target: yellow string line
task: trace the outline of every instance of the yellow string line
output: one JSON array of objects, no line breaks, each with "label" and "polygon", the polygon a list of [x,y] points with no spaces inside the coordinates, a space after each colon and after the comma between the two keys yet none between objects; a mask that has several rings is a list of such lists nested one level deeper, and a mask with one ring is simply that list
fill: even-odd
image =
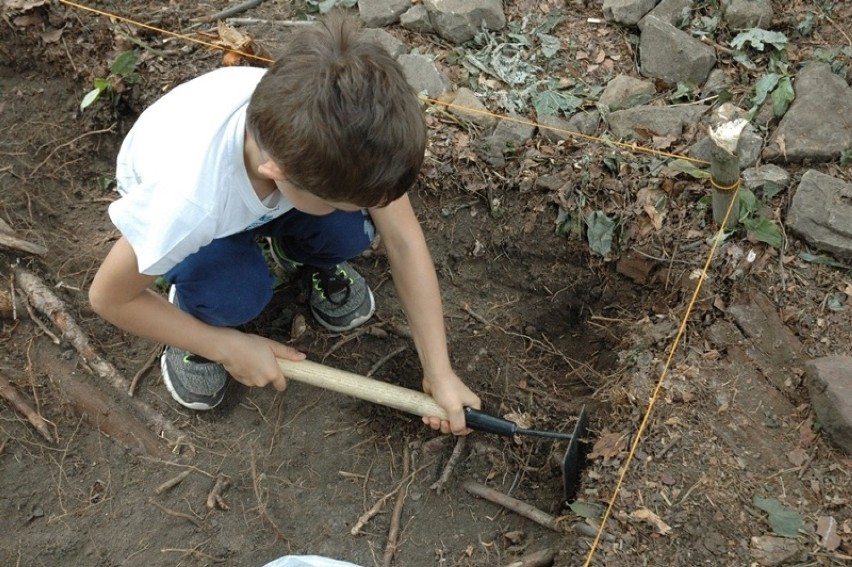
[{"label": "yellow string line", "polygon": [[501,120],[558,132],[574,137],[616,146],[635,151],[665,157],[679,159],[702,164],[710,164],[710,162],[675,153],[671,153],[633,144],[609,140],[599,137],[548,125],[544,125],[537,122],[521,118],[498,114],[485,110],[470,108],[452,103],[426,97],[419,97],[428,103],[441,105],[470,113],[492,117]]},{"label": "yellow string line", "polygon": [[57,0],[61,3],[75,8],[102,16],[120,21],[152,31],[222,51],[233,52],[244,57],[269,63],[273,63],[273,60],[249,53],[230,48],[175,32],[170,31],[136,21],[136,20],[76,3],[69,0]]},{"label": "yellow string line", "polygon": [[711,185],[716,189],[723,192],[726,192],[738,189],[740,185],[740,179],[739,179],[729,186],[721,186],[716,183],[715,179],[711,178]]},{"label": "yellow string line", "polygon": [[[584,567],[589,566],[601,539],[606,523],[610,516],[639,443],[645,430],[676,351],[687,325],[690,316],[717,249],[723,239],[724,231],[737,198],[732,198],[712,244],[710,251],[677,332],[671,346],[666,362],[651,396],[649,404],[634,438],[622,469],[617,483],[585,562]],[[735,186],[739,188],[739,180]]]},{"label": "yellow string line", "polygon": [[[633,151],[664,157],[684,160],[705,165],[711,163],[706,161],[679,154],[666,152],[634,144],[609,140],[603,138],[561,128],[542,124],[534,121],[503,115],[480,109],[470,108],[452,103],[426,97],[418,97],[423,101],[435,105],[441,105],[469,113],[483,115],[498,119],[561,133],[576,138],[612,145]],[[235,53],[246,58],[268,63],[274,63],[272,59],[241,51],[175,32],[170,31],[140,22],[127,17],[121,16],[77,3],[70,0],[57,0],[62,4],[127,23],[142,28],[218,50]]]}]

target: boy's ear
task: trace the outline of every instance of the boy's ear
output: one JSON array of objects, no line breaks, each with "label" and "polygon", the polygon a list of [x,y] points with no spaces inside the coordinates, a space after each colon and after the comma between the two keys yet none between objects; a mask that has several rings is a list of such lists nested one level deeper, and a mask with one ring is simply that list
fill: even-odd
[{"label": "boy's ear", "polygon": [[268,159],[258,166],[258,172],[262,175],[273,180],[284,180],[286,177],[282,168],[280,168],[272,159]]}]

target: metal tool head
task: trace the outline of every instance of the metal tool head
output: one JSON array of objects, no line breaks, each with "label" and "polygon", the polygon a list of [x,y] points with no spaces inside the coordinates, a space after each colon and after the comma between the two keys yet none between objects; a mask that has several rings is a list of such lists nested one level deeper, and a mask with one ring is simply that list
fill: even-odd
[{"label": "metal tool head", "polygon": [[585,405],[581,409],[562,462],[563,486],[563,506],[573,500],[579,487],[581,475],[585,465],[587,446],[588,418]]}]

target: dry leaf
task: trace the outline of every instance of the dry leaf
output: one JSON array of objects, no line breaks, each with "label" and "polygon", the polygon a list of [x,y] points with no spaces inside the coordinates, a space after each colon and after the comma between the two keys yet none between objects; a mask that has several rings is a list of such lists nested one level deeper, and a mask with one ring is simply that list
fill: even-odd
[{"label": "dry leaf", "polygon": [[641,521],[649,524],[655,528],[660,535],[668,535],[671,531],[671,527],[666,524],[657,514],[646,508],[640,508],[630,514],[630,518],[637,521]]},{"label": "dry leaf", "polygon": [[40,6],[46,5],[50,3],[50,0],[5,0],[3,7],[5,12],[9,12],[13,11],[20,12],[24,12]]},{"label": "dry leaf", "polygon": [[797,448],[787,454],[787,458],[793,465],[798,467],[803,465],[808,459],[808,455],[806,451],[801,448]]},{"label": "dry leaf", "polygon": [[240,32],[223,21],[219,21],[217,28],[219,38],[215,44],[234,50],[250,53],[252,41],[251,37]]},{"label": "dry leaf", "polygon": [[601,457],[607,459],[612,458],[620,454],[627,447],[628,434],[624,433],[606,433],[601,435],[594,445],[592,450],[588,456],[589,460]]},{"label": "dry leaf", "polygon": [[54,43],[58,42],[61,38],[64,28],[53,30],[43,32],[40,36],[42,40],[46,43]]},{"label": "dry leaf", "polygon": [[43,19],[39,16],[34,14],[27,14],[29,15],[24,15],[14,18],[12,22],[15,26],[20,27],[26,27],[43,24]]},{"label": "dry leaf", "polygon": [[821,516],[818,521],[816,532],[821,538],[820,545],[828,551],[832,551],[838,548],[841,541],[837,531],[837,521],[831,516]]}]

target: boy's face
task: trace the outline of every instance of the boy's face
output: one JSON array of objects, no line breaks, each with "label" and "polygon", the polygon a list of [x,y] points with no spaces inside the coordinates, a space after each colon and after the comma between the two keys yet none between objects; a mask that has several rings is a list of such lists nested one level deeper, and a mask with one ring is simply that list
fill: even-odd
[{"label": "boy's face", "polygon": [[258,168],[258,172],[261,176],[273,181],[278,191],[298,210],[304,213],[317,216],[324,216],[336,211],[355,212],[364,208],[350,203],[326,200],[306,190],[300,188],[289,181],[283,169],[267,156],[262,153],[262,161]]},{"label": "boy's face", "polygon": [[318,216],[324,216],[336,211],[354,212],[362,209],[362,207],[349,203],[326,200],[308,191],[298,188],[286,179],[274,179],[275,183],[279,192],[292,204],[294,208],[306,214]]}]

